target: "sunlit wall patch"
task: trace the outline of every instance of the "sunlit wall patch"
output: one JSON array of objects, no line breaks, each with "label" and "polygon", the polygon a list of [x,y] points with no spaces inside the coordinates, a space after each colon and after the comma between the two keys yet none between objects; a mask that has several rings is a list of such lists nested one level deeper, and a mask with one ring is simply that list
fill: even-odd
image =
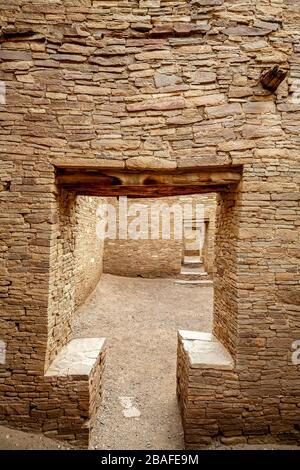
[{"label": "sunlit wall patch", "polygon": [[5,105],[6,103],[6,85],[4,81],[0,81],[0,105]]},{"label": "sunlit wall patch", "polygon": [[0,364],[5,364],[6,360],[6,345],[5,341],[1,340],[0,341]]},{"label": "sunlit wall patch", "polygon": [[292,344],[292,350],[294,351],[292,354],[292,363],[295,365],[300,365],[300,340],[295,340]]}]

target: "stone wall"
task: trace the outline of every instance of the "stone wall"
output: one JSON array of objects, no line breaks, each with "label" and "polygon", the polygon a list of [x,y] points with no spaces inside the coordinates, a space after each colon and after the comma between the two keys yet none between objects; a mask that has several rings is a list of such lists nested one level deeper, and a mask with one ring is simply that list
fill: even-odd
[{"label": "stone wall", "polygon": [[87,297],[95,287],[100,278],[102,271],[103,243],[98,237],[96,231],[97,220],[96,215],[96,208],[102,198],[77,197],[60,189],[56,198],[58,220],[53,233],[54,237],[51,254],[50,296],[48,306],[48,343],[46,363],[49,364],[59,351],[71,338],[71,324],[75,310]]},{"label": "stone wall", "polygon": [[101,198],[81,197],[79,196],[77,200],[76,213],[75,246],[75,277],[76,281],[75,290],[75,307],[78,307],[95,288],[100,278],[102,272],[103,254],[103,241],[98,237],[96,232],[97,224],[96,210],[98,206],[104,200]]},{"label": "stone wall", "polygon": [[[168,168],[179,174],[187,167],[215,168],[243,165],[243,181],[234,191],[230,187],[221,195],[220,220],[217,224],[218,254],[216,258],[215,335],[232,354],[241,394],[238,399],[244,428],[239,428],[240,417],[231,420],[232,433],[280,434],[282,439],[299,439],[300,366],[292,363],[292,342],[300,338],[299,303],[299,101],[296,81],[299,77],[299,33],[300,19],[298,2],[271,0],[166,1],[151,0],[110,2],[85,0],[34,2],[27,0],[0,0],[2,23],[1,37],[0,140],[1,161],[0,184],[1,282],[0,286],[1,338],[7,345],[6,363],[0,365],[0,417],[22,427],[42,429],[41,421],[34,414],[31,404],[36,397],[44,396],[44,372],[70,336],[69,320],[75,305],[73,265],[68,252],[74,248],[74,237],[65,226],[76,214],[73,195],[63,195],[56,183],[55,162],[112,166],[129,169]],[[278,64],[290,73],[275,95],[263,90],[259,78],[262,71]],[[217,405],[212,419],[220,431],[221,410]],[[231,392],[224,394],[222,406],[231,409]],[[192,425],[202,430],[209,426],[196,417]]]},{"label": "stone wall", "polygon": [[[196,204],[201,204],[205,205],[204,214],[208,229],[206,244],[204,251],[205,255],[205,264],[210,274],[213,268],[215,209],[215,195],[211,194],[209,195],[181,196],[177,197],[137,199],[128,199],[127,204],[129,212],[132,204],[140,204],[144,206],[144,212],[148,228],[145,232],[140,234],[140,238],[136,240],[128,239],[120,239],[119,234],[119,207],[117,200],[113,202],[116,209],[116,220],[117,224],[116,239],[108,239],[105,241],[104,258],[104,272],[119,275],[134,277],[138,276],[151,278],[164,277],[176,277],[180,272],[184,254],[184,239],[175,239],[174,222],[173,213],[170,214],[170,239],[163,239],[162,234],[163,225],[161,215],[159,219],[155,217],[150,228],[151,213],[158,203],[162,207],[178,206],[184,218],[184,204],[190,204],[192,208],[192,212],[194,219],[196,216]],[[133,220],[139,216],[140,212],[128,217],[128,227]],[[151,230],[157,230],[158,235],[157,239],[151,238]],[[111,204],[114,198],[109,198],[108,200]]]}]

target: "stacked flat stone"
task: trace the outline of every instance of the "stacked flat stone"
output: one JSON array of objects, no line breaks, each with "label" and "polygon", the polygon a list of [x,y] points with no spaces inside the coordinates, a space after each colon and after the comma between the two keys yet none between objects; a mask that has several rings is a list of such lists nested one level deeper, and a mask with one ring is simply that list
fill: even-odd
[{"label": "stacked flat stone", "polygon": [[[221,373],[216,382],[219,404],[209,415],[210,423],[197,416],[184,424],[187,445],[197,447],[210,438],[242,436],[249,440],[263,442],[270,437],[288,442],[299,442],[300,412],[300,366],[292,363],[292,342],[300,338],[299,291],[299,137],[300,124],[299,85],[300,74],[299,57],[300,18],[298,2],[291,0],[191,0],[160,0],[123,1],[61,0],[36,3],[29,0],[0,0],[2,23],[1,35],[0,140],[1,159],[0,182],[0,223],[1,255],[0,272],[1,338],[7,345],[6,363],[0,365],[0,416],[4,421],[23,428],[46,431],[51,415],[44,408],[54,396],[53,411],[66,417],[66,395],[69,385],[56,381],[50,385],[44,374],[71,337],[71,321],[75,311],[76,277],[81,278],[73,251],[76,229],[76,198],[60,189],[56,183],[55,161],[84,161],[92,167],[96,159],[123,166],[125,160],[149,162],[159,159],[176,172],[190,165],[226,167],[243,164],[243,180],[234,191],[224,192],[219,196],[216,236],[216,257],[214,335],[232,356],[235,368],[228,375]],[[262,89],[259,79],[262,71],[276,65],[290,73],[274,95]],[[82,388],[72,387],[72,403],[77,403]],[[91,269],[89,287],[94,283],[100,271]],[[50,429],[59,435],[60,426],[55,419]],[[75,406],[75,422],[81,421],[81,410]],[[230,431],[221,425],[228,412]],[[76,428],[74,442],[81,442],[80,430]],[[202,394],[196,403],[207,406]],[[191,426],[198,431],[191,440]],[[83,393],[94,395],[98,381],[94,389]],[[82,433],[86,435],[82,420]]]}]

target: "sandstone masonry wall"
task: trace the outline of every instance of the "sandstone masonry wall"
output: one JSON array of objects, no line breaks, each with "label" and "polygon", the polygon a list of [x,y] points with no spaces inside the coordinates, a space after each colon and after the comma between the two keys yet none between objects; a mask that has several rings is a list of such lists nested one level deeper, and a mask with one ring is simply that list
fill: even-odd
[{"label": "sandstone masonry wall", "polygon": [[[215,208],[215,194],[206,195],[184,196],[176,197],[140,199],[136,198],[127,200],[129,211],[132,204],[141,204],[145,207],[146,219],[148,222],[148,230],[138,240],[126,239],[120,239],[118,228],[116,234],[116,240],[108,239],[105,242],[104,257],[104,272],[119,275],[134,277],[138,276],[154,278],[159,277],[175,277],[179,274],[183,258],[184,246],[184,240],[174,238],[174,220],[172,214],[170,218],[170,239],[162,239],[162,219],[156,221],[151,227],[157,228],[159,235],[159,239],[151,239],[150,235],[151,208],[155,208],[157,204],[167,207],[178,205],[182,211],[182,215],[184,215],[183,209],[185,204],[190,204],[193,208],[193,217],[196,218],[196,204],[201,204],[205,205],[204,215],[209,223],[205,251],[205,264],[209,272],[213,271]],[[117,228],[119,225],[119,204],[114,200],[116,211]],[[138,214],[128,218],[128,226],[132,221]],[[107,200],[112,203],[112,197]]]},{"label": "sandstone masonry wall", "polygon": [[75,255],[75,277],[76,281],[75,290],[75,307],[79,306],[93,290],[96,286],[102,273],[103,253],[104,242],[96,235],[97,222],[96,211],[103,198],[77,197],[76,216]]},{"label": "sandstone masonry wall", "polygon": [[[300,366],[292,363],[292,342],[300,338],[299,301],[299,142],[300,113],[296,80],[300,78],[299,54],[300,18],[298,2],[291,0],[231,0],[165,1],[151,0],[131,1],[71,0],[35,3],[29,0],[0,0],[2,22],[1,37],[0,145],[1,157],[0,185],[1,281],[0,287],[1,337],[7,346],[6,363],[0,365],[0,417],[21,427],[41,429],[50,417],[35,414],[31,404],[37,397],[46,397],[44,372],[70,335],[69,320],[75,306],[74,265],[69,253],[74,247],[74,237],[66,226],[71,219],[74,224],[76,211],[73,195],[63,195],[56,183],[55,161],[104,164],[109,158],[120,168],[168,168],[178,172],[184,167],[213,167],[243,165],[243,181],[233,192],[231,187],[221,195],[217,233],[216,282],[214,331],[217,337],[232,354],[240,392],[238,398],[244,423],[241,429],[235,416],[230,423],[232,430],[245,435],[280,435],[282,439],[299,441],[300,409]],[[263,90],[259,82],[260,72],[277,64],[289,71],[288,76],[275,95]],[[217,406],[212,420],[221,434],[221,411]],[[229,408],[234,401],[225,389],[222,406]],[[196,417],[193,426],[205,429],[205,425]],[[194,447],[202,442],[200,438],[193,441]]]}]

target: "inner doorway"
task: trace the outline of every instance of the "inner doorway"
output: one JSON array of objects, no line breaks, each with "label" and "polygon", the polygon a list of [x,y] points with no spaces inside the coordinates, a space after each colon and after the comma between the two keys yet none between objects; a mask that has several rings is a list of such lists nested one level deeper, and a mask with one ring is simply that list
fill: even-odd
[{"label": "inner doorway", "polygon": [[132,278],[103,274],[97,287],[85,304],[80,307],[74,325],[74,337],[95,336],[105,336],[107,340],[107,361],[102,404],[98,412],[94,427],[91,433],[90,444],[92,448],[102,449],[184,449],[181,421],[176,396],[176,364],[177,330],[186,328],[192,330],[211,331],[212,323],[212,302],[213,298],[211,286],[199,287],[182,286],[167,278],[160,279]]},{"label": "inner doorway", "polygon": [[[91,436],[90,446],[97,449],[184,449],[181,420],[176,397],[176,363],[177,331],[187,329],[211,332],[212,326],[212,312],[213,292],[212,273],[208,274],[203,268],[194,268],[185,250],[186,244],[204,258],[208,245],[213,242],[213,230],[208,236],[207,225],[209,220],[214,224],[216,205],[216,195],[212,193],[207,195],[172,196],[165,198],[132,198],[125,201],[118,198],[99,198],[99,205],[91,219],[95,219],[96,211],[103,216],[105,210],[115,217],[116,230],[110,230],[106,227],[107,236],[102,247],[102,259],[95,253],[93,258],[103,265],[100,281],[91,295],[78,309],[73,326],[73,337],[107,337],[106,374],[102,405],[98,413]],[[123,206],[128,210],[128,228],[139,214],[145,215],[138,228],[137,239],[120,234],[120,224],[124,214],[119,213]],[[92,228],[81,224],[76,232],[75,251],[85,247],[87,237]],[[183,223],[183,230],[176,240],[175,223]],[[155,208],[159,209],[159,220],[153,218]],[[81,196],[77,203],[84,205],[86,197]],[[142,223],[147,215],[146,233]],[[83,276],[77,290],[86,282]],[[197,258],[193,251],[189,257]],[[190,268],[189,272],[183,272],[186,267]],[[186,263],[181,263],[183,256]],[[159,233],[153,234],[152,229]],[[193,221],[192,225],[186,221]]]}]

